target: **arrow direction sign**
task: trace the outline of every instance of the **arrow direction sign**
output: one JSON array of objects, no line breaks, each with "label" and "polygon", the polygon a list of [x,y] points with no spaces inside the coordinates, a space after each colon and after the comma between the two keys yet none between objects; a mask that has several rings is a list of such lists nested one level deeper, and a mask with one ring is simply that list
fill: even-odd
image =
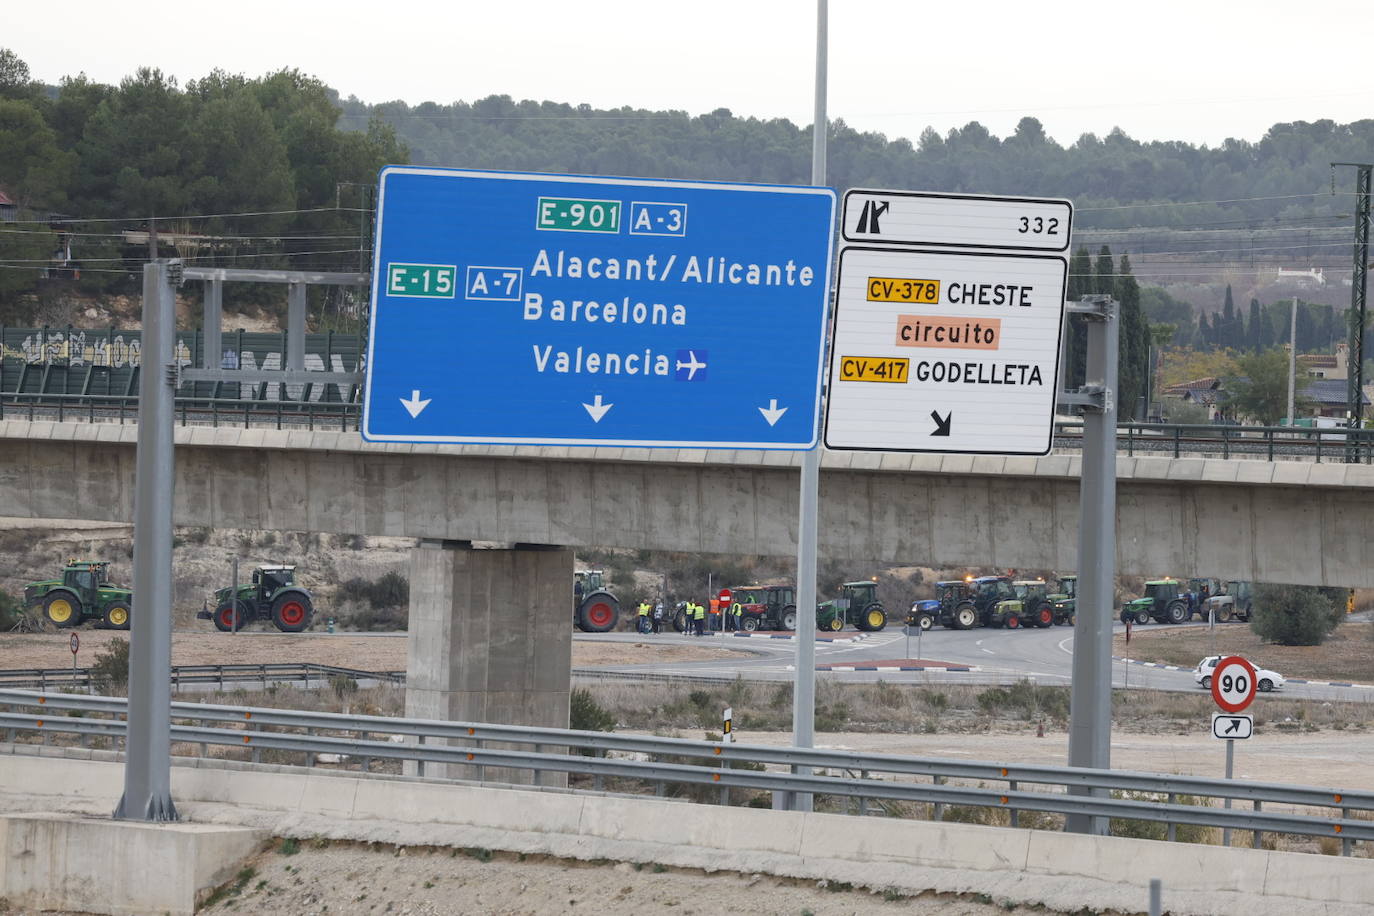
[{"label": "arrow direction sign", "polygon": [[936,429],[929,435],[949,437],[950,433],[952,418],[952,411],[941,417],[938,411],[932,411],[930,415],[936,425]]},{"label": "arrow direction sign", "polygon": [[400,398],[400,400],[409,414],[411,418],[415,418],[430,404],[432,399],[427,399],[421,400],[419,390],[412,390],[411,399]]},{"label": "arrow direction sign", "polygon": [[1242,740],[1251,738],[1253,734],[1253,717],[1248,714],[1235,714],[1213,713],[1212,720],[1212,734],[1214,738],[1225,740]]},{"label": "arrow direction sign", "polygon": [[769,404],[768,408],[759,407],[758,409],[770,426],[775,426],[778,421],[787,411],[787,407],[778,408],[776,398],[770,398]]},{"label": "arrow direction sign", "polygon": [[603,404],[602,396],[599,394],[594,397],[593,404],[589,404],[583,403],[583,406],[591,417],[594,422],[599,423],[604,416],[614,405],[612,404]]},{"label": "arrow direction sign", "polygon": [[[763,449],[810,449],[817,444],[836,197],[829,188],[637,179],[388,166],[379,173],[370,332],[361,433],[369,441]],[[582,403],[592,423],[568,405]]]}]

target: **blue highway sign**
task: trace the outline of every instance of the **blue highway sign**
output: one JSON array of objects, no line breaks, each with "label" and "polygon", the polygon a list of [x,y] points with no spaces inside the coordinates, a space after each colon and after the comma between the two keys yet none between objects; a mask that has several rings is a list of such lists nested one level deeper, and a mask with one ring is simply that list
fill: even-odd
[{"label": "blue highway sign", "polygon": [[815,447],[836,196],[825,188],[390,167],[380,172],[362,435],[372,441],[727,448],[806,449]]}]

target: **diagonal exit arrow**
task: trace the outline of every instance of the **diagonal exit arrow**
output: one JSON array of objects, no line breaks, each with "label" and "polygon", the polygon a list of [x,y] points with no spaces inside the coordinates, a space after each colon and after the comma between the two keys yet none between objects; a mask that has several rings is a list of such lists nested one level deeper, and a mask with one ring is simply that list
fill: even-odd
[{"label": "diagonal exit arrow", "polygon": [[936,424],[936,429],[929,435],[940,437],[947,437],[951,435],[952,410],[942,417],[937,411],[933,410],[930,415],[932,419]]},{"label": "diagonal exit arrow", "polygon": [[1233,718],[1228,720],[1229,724],[1227,728],[1225,729],[1224,734],[1229,734],[1238,731],[1241,720]]}]

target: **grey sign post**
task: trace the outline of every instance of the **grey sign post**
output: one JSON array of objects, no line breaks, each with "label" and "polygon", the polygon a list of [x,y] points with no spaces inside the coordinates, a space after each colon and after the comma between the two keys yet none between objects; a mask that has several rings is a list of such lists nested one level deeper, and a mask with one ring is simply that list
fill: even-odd
[{"label": "grey sign post", "polygon": [[114,818],[169,822],[179,819],[170,794],[170,683],[174,456],[175,334],[175,299],[171,276],[180,279],[181,261],[159,261],[145,265],[143,291],[143,359],[139,387],[139,421],[136,456],[134,554],[134,606],[131,624],[128,719],[124,793],[114,813]]},{"label": "grey sign post", "polygon": [[[1060,394],[1060,402],[1085,407],[1080,492],[1080,525],[1078,551],[1079,586],[1074,631],[1068,764],[1074,766],[1105,769],[1110,767],[1112,599],[1116,552],[1116,393],[1118,378],[1118,303],[1105,296],[1067,304],[1067,310],[1087,317],[1087,356],[1084,388]],[[1103,835],[1107,830],[1107,819],[1088,815],[1068,815],[1065,831]],[[1090,794],[1093,790],[1084,789],[1074,794]]]}]

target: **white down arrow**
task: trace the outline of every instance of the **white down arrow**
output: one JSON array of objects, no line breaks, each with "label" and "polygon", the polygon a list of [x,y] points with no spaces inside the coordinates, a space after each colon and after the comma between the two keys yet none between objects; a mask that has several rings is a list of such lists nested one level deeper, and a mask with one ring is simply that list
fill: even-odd
[{"label": "white down arrow", "polygon": [[411,399],[400,398],[400,401],[409,413],[412,418],[416,418],[426,407],[430,403],[432,399],[420,399],[420,392],[413,389]]}]

